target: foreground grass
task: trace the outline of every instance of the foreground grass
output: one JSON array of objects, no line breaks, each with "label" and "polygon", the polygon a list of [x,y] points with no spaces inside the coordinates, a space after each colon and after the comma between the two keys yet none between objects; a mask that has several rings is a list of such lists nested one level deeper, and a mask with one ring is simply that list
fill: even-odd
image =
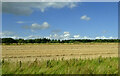
[{"label": "foreground grass", "polygon": [[39,61],[36,59],[33,63],[32,61],[24,62],[19,61],[17,62],[12,62],[3,60],[2,65],[2,73],[5,74],[117,74],[118,72],[118,58],[115,57],[111,58],[104,58],[100,57],[96,59],[77,59],[63,60],[65,59],[57,60],[49,60]]}]

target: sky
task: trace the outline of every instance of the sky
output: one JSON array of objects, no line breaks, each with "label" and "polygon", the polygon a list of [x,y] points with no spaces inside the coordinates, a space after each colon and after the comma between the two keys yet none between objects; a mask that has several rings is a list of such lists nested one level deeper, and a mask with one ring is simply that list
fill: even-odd
[{"label": "sky", "polygon": [[27,39],[41,38],[60,39],[114,39],[118,37],[118,3],[116,2],[36,2],[3,2],[2,5],[2,33],[0,33],[2,36],[3,37],[22,38]]}]

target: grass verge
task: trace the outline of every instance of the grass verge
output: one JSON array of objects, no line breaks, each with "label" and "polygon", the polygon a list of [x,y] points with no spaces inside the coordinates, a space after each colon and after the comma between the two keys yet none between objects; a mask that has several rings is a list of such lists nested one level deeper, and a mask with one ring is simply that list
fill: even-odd
[{"label": "grass verge", "polygon": [[60,60],[50,60],[38,61],[36,58],[36,60],[32,62],[32,61],[21,62],[21,61],[14,62],[3,60],[2,63],[2,73],[5,74],[117,74],[118,72],[118,59],[117,57],[113,57],[105,58],[100,57],[96,59],[76,59],[64,60],[64,58]]}]

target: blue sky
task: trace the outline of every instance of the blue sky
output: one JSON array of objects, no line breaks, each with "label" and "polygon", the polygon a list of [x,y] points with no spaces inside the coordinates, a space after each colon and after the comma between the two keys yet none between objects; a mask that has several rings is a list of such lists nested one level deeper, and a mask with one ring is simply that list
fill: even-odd
[{"label": "blue sky", "polygon": [[3,3],[2,7],[3,11],[2,16],[2,28],[3,34],[2,32],[3,37],[23,38],[40,38],[44,37],[58,39],[70,39],[89,38],[114,38],[118,37],[118,3],[116,2],[82,2],[72,3],[68,2],[58,3],[42,3],[44,2],[38,3],[10,3],[6,2],[8,3]]}]

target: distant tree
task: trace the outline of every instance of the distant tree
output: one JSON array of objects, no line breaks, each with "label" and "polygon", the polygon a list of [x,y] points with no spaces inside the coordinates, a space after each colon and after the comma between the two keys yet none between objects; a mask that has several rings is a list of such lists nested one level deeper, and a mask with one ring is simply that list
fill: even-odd
[{"label": "distant tree", "polygon": [[8,44],[13,43],[17,43],[16,40],[15,40],[11,38],[2,38],[2,43]]},{"label": "distant tree", "polygon": [[25,43],[24,39],[20,39],[19,38],[18,43],[22,44],[20,43]]},{"label": "distant tree", "polygon": [[0,38],[0,43],[2,43],[2,38]]},{"label": "distant tree", "polygon": [[41,39],[35,39],[35,43],[41,43]]},{"label": "distant tree", "polygon": [[97,39],[93,40],[87,39],[78,39],[64,40],[50,39],[45,38],[39,39],[29,39],[25,40],[23,39],[19,39],[5,38],[0,39],[3,41],[1,42],[6,44],[17,43],[21,43],[19,44],[24,43],[84,43],[97,42],[103,42],[101,43],[106,42],[120,42],[120,40],[118,39]]},{"label": "distant tree", "polygon": [[35,43],[35,40],[33,39],[29,39],[25,42],[30,43]]}]

